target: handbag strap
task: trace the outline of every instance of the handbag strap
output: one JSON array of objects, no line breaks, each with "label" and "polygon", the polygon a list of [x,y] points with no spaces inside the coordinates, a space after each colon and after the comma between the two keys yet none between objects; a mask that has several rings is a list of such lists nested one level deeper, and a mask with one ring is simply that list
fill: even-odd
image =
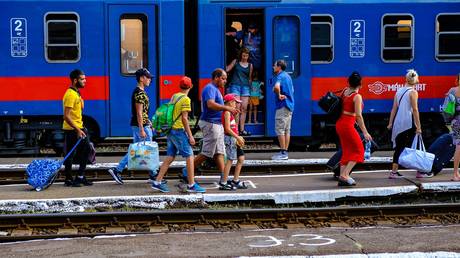
[{"label": "handbag strap", "polygon": [[422,136],[420,134],[416,134],[414,137],[411,147],[411,149],[415,149],[420,150],[424,152],[426,152],[425,146],[424,145]]},{"label": "handbag strap", "polygon": [[64,162],[72,153],[80,143],[81,142],[83,138],[79,138],[75,145],[73,147],[67,154],[63,160],[62,162]]},{"label": "handbag strap", "polygon": [[400,103],[402,100],[402,99],[407,92],[411,90],[412,89],[407,89],[402,95],[399,99],[397,109],[395,115],[395,117],[398,112],[399,110]]}]

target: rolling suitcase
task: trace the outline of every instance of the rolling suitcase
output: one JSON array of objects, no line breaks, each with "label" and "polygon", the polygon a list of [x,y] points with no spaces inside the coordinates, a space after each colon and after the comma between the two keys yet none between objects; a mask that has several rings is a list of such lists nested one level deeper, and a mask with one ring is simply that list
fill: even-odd
[{"label": "rolling suitcase", "polygon": [[431,172],[436,175],[450,162],[454,155],[456,146],[453,144],[453,140],[450,134],[446,133],[437,138],[430,146],[427,151],[431,153],[435,154],[435,158],[433,164]]}]

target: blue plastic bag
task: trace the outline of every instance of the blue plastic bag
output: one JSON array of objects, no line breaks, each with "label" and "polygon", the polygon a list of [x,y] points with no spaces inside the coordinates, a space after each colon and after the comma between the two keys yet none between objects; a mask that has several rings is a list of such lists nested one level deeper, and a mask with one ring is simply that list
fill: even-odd
[{"label": "blue plastic bag", "polygon": [[153,141],[144,141],[130,144],[128,151],[128,170],[143,170],[156,171],[159,167],[159,155],[158,144]]}]

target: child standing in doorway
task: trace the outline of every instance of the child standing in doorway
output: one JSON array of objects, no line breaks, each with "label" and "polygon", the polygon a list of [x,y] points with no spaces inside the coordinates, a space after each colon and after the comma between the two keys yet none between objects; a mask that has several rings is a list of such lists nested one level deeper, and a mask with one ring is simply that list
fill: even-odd
[{"label": "child standing in doorway", "polygon": [[262,99],[263,98],[262,93],[262,89],[261,89],[264,84],[263,82],[260,82],[258,76],[257,71],[253,71],[253,78],[250,90],[249,111],[249,115],[248,122],[251,123],[251,116],[253,116],[253,123],[258,123],[257,116],[258,107],[260,104],[260,99]]}]

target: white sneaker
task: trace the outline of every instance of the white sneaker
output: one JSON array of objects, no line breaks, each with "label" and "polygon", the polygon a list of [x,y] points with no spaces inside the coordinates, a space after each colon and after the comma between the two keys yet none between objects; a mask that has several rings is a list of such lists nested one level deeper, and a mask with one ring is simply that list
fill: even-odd
[{"label": "white sneaker", "polygon": [[279,153],[277,155],[276,153],[273,157],[272,155],[272,160],[288,160],[288,156],[287,154]]},{"label": "white sneaker", "polygon": [[281,151],[280,153],[277,153],[270,158],[273,160],[280,160],[280,158],[278,158],[282,155]]}]

